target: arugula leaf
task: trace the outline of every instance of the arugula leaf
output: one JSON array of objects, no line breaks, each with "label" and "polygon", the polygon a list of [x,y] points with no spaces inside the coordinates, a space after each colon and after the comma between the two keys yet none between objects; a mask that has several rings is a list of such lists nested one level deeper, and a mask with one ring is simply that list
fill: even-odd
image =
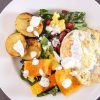
[{"label": "arugula leaf", "polygon": [[66,22],[70,22],[75,24],[74,29],[80,29],[86,27],[87,27],[87,25],[85,21],[85,13],[83,12],[65,12],[63,13],[62,11],[61,15],[61,19],[65,19]]},{"label": "arugula leaf", "polygon": [[85,21],[85,13],[83,12],[71,12],[70,21],[70,22],[77,23],[81,23]]},{"label": "arugula leaf", "polygon": [[85,13],[83,12],[67,12],[65,13],[61,13],[61,17],[63,20],[64,18],[66,22],[79,23],[81,23],[85,21]]}]

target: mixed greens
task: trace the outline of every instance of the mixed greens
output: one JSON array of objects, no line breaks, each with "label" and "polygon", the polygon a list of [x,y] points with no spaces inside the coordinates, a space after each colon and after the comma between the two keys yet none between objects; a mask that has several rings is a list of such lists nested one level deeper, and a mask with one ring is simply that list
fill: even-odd
[{"label": "mixed greens", "polygon": [[[53,57],[54,55],[53,56],[53,52],[55,49],[58,53],[59,55],[59,50],[57,51],[58,48],[54,49],[56,48],[52,48],[54,47],[50,45],[50,46],[48,46],[50,42],[52,38],[51,33],[46,30],[46,26],[49,25],[51,20],[52,20],[53,14],[54,13],[50,13],[49,10],[45,9],[41,9],[38,11],[38,15],[43,18],[43,27],[44,25],[42,33],[40,36],[39,40],[41,44],[42,50],[41,54],[39,58],[39,59],[43,58],[41,59],[49,59]],[[77,29],[81,29],[87,27],[87,25],[85,21],[85,13],[83,12],[71,12],[64,10],[60,13],[58,14],[60,14],[60,18],[59,18],[60,20],[63,19],[65,20],[66,26],[66,30],[63,31],[63,34],[65,31],[65,35],[64,36],[68,33],[66,32],[70,32],[72,30]],[[38,97],[44,96],[48,94],[53,94],[51,95],[56,96],[56,94],[60,91],[58,86],[55,86],[51,88],[50,89],[43,92],[39,94],[37,94],[37,98]],[[21,72],[20,77],[21,75],[21,79],[27,81],[30,85],[34,85],[35,83],[40,81],[41,78],[42,77],[38,76],[34,78],[27,78],[27,79],[23,77],[23,69],[19,72]],[[58,33],[56,36],[57,37],[59,37],[57,38],[61,37]],[[43,49],[47,46],[49,47],[46,48],[48,48],[47,50]],[[23,60],[20,62],[22,63],[25,61]]]},{"label": "mixed greens", "polygon": [[[8,37],[6,43],[6,47],[9,54],[14,57],[23,59],[20,61],[22,64],[22,68],[20,71],[20,75],[21,79],[27,82],[31,87],[33,94],[37,95],[37,97],[39,97],[44,96],[48,94],[52,94],[55,97],[58,92],[62,92],[65,95],[67,95],[67,92],[63,91],[61,86],[59,77],[57,76],[63,75],[62,73],[63,70],[59,71],[58,72],[57,67],[61,65],[61,61],[62,60],[58,61],[57,57],[60,58],[60,50],[61,44],[65,36],[71,31],[77,29],[82,29],[86,27],[87,27],[87,25],[85,21],[85,13],[83,12],[72,12],[64,10],[60,11],[62,12],[57,12],[51,13],[49,10],[45,9],[39,9],[41,10],[37,11],[37,16],[35,16],[29,13],[20,13],[16,19],[16,32]],[[71,72],[71,70],[68,70],[64,75],[67,73],[72,79],[76,82],[74,86],[79,87],[80,85],[78,81],[68,74]],[[41,80],[45,80],[46,84],[45,86],[44,82],[40,83]],[[21,54],[22,52],[22,56]]]},{"label": "mixed greens", "polygon": [[[70,12],[65,10],[62,10],[61,14],[60,12],[60,19],[63,19],[67,22],[65,23],[69,23],[69,22],[74,24],[76,25],[72,28],[75,29],[80,29],[86,27],[87,27],[87,25],[85,21],[85,17],[86,13],[84,12]],[[52,19],[53,14],[49,12],[49,10],[44,9],[40,9],[38,13],[44,20],[51,19]]]}]

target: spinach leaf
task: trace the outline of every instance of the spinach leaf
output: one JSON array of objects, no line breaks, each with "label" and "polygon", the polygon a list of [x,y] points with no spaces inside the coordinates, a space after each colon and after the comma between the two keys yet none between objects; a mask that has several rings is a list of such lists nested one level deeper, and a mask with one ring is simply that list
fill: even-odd
[{"label": "spinach leaf", "polygon": [[53,14],[49,13],[50,12],[46,9],[40,9],[38,14],[44,19],[47,20],[48,19],[52,19]]},{"label": "spinach leaf", "polygon": [[56,96],[56,94],[60,91],[58,87],[59,86],[55,86],[55,87],[48,91],[48,93],[54,95],[52,96]]},{"label": "spinach leaf", "polygon": [[37,97],[40,97],[48,95],[48,92],[45,92],[38,94]]},{"label": "spinach leaf", "polygon": [[49,38],[51,35],[51,33],[46,31],[44,35],[45,35],[46,38]]},{"label": "spinach leaf", "polygon": [[48,10],[46,9],[40,9],[38,13],[39,13],[40,16],[42,16],[46,14],[48,14]]}]

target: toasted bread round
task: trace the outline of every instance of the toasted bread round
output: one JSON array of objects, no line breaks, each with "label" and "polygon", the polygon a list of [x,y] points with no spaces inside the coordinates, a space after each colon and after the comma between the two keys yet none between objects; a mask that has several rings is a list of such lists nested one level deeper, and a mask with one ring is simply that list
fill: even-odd
[{"label": "toasted bread round", "polygon": [[36,39],[28,39],[27,41],[29,48],[26,50],[28,51],[27,54],[22,58],[25,60],[29,60],[33,59],[31,55],[32,50],[34,53],[34,50],[37,54],[35,58],[38,58],[40,56],[41,52],[41,46],[40,42]]},{"label": "toasted bread round", "polygon": [[13,49],[15,43],[19,40],[22,42],[24,49],[24,55],[26,52],[26,44],[27,46],[25,39],[23,35],[20,34],[22,33],[14,33],[9,36],[8,37],[5,43],[6,49],[8,53],[12,56],[17,57],[21,57],[21,55],[17,52],[15,52],[17,51]]},{"label": "toasted bread round", "polygon": [[[31,18],[32,18],[32,14],[28,13],[22,13],[18,15],[16,19],[16,28],[18,31],[19,32],[23,34],[25,36],[32,37],[36,37],[34,34],[34,32],[29,32],[31,33],[27,32],[27,28],[30,24]],[[43,27],[42,20],[37,28],[35,28],[35,32],[36,30],[40,35],[42,33]]]}]

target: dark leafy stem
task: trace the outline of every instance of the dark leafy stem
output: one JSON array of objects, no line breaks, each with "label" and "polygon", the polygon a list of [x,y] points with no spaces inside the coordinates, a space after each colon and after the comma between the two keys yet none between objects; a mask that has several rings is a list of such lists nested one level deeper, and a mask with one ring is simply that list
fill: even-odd
[{"label": "dark leafy stem", "polygon": [[58,87],[59,86],[56,86],[47,91],[41,93],[36,96],[38,97],[45,96],[49,94],[53,94],[51,95],[56,96],[56,94],[60,91]]}]

